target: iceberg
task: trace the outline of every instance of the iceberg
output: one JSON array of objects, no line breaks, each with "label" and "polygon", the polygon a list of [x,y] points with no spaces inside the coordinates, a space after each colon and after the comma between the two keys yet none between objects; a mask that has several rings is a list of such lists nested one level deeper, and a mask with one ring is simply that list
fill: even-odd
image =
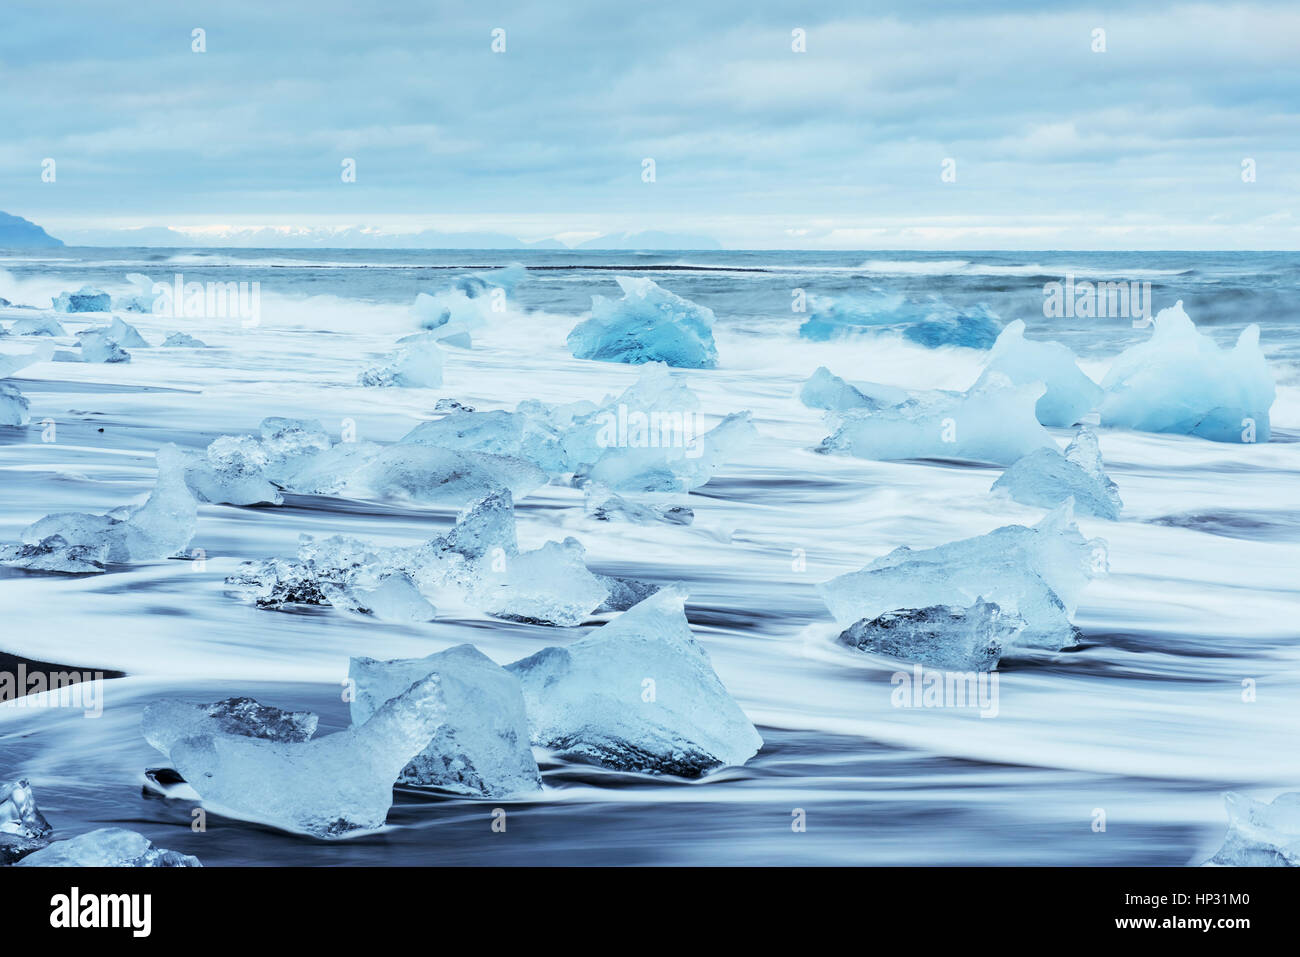
[{"label": "iceberg", "polygon": [[907,339],[928,347],[953,346],[987,349],[993,344],[1002,327],[998,317],[982,305],[960,310],[935,296],[921,302],[873,288],[868,294],[837,299],[819,296],[809,296],[810,313],[799,329],[800,337],[815,341],[827,341],[867,331],[900,331]]},{"label": "iceberg", "polygon": [[29,781],[24,778],[15,782],[7,783],[0,782],[0,866],[14,863],[24,857],[48,845],[53,830],[36,805]]},{"label": "iceberg", "polygon": [[54,311],[64,313],[82,313],[87,312],[104,313],[109,311],[111,307],[111,300],[109,294],[89,286],[83,286],[80,290],[73,292],[63,292],[53,300],[52,307]]},{"label": "iceberg", "polygon": [[1268,866],[1300,867],[1300,792],[1283,793],[1267,804],[1233,792],[1224,795],[1229,821],[1223,845],[1207,863],[1214,865],[1255,867]]},{"label": "iceberg", "polygon": [[1100,410],[1102,426],[1130,428],[1141,431],[1187,434],[1222,442],[1267,442],[1270,437],[1270,410],[1277,392],[1259,341],[1259,325],[1251,324],[1242,331],[1233,350],[1222,349],[1209,337],[1199,332],[1183,309],[1181,300],[1174,306],[1160,311],[1154,319],[1154,332],[1150,340],[1124,350],[1114,361],[1102,383],[1105,393]]},{"label": "iceberg", "polygon": [[1070,621],[1087,582],[1107,571],[1106,543],[1101,539],[1084,539],[1073,520],[1073,503],[1069,500],[1032,527],[1010,524],[983,535],[921,550],[900,547],[857,571],[837,577],[816,587],[831,613],[842,627],[898,609],[924,609],[942,605],[968,607],[981,600],[998,605],[1003,615],[1021,617],[1026,624],[1014,644],[1055,650],[1077,644],[1078,631]]},{"label": "iceberg", "polygon": [[141,721],[141,730],[149,744],[167,757],[176,743],[192,736],[206,734],[232,734],[272,741],[301,743],[311,738],[317,729],[318,717],[310,712],[292,712],[262,704],[249,697],[233,697],[209,704],[194,704],[171,699],[161,699],[145,707]]},{"label": "iceberg", "polygon": [[874,383],[861,383],[856,386],[831,373],[826,367],[821,366],[801,385],[800,400],[807,408],[841,411],[852,409],[865,409],[874,411],[898,406],[910,401],[910,395],[904,390]]},{"label": "iceberg", "polygon": [[184,453],[173,444],[160,446],[156,454],[158,470],[155,488],[143,505],[118,510],[121,516],[84,513],[55,513],[37,521],[23,531],[21,540],[28,545],[39,545],[54,536],[60,536],[67,545],[91,548],[97,556],[103,548],[106,560],[115,563],[144,562],[169,558],[187,547],[197,527],[197,505],[184,480]]},{"label": "iceberg", "polygon": [[52,317],[44,316],[26,317],[17,320],[11,325],[9,332],[13,335],[62,337],[67,334],[62,324]]},{"label": "iceberg", "polygon": [[623,293],[622,299],[612,300],[603,296],[593,296],[592,317],[574,327],[566,342],[575,358],[635,364],[663,361],[671,366],[690,368],[715,368],[718,358],[712,330],[715,318],[712,311],[661,288],[649,278],[615,277]]},{"label": "iceberg", "polygon": [[821,443],[818,452],[844,452],[857,457],[881,460],[922,459],[966,460],[1008,465],[1037,448],[1055,448],[1055,443],[1035,416],[1035,403],[1044,391],[1040,383],[1017,387],[999,373],[990,374],[965,393],[938,392],[919,396],[909,403],[883,410],[851,409],[835,414],[831,421],[836,430]]},{"label": "iceberg", "polygon": [[440,693],[436,705],[444,719],[422,748],[400,772],[398,783],[438,788],[479,797],[499,798],[537,791],[541,788],[540,774],[530,747],[527,716],[519,680],[471,645],[464,644],[424,658],[386,661],[352,657],[348,676],[355,693],[350,703],[352,724],[362,726],[383,706],[417,681],[435,678]]},{"label": "iceberg", "polygon": [[175,768],[211,809],[232,816],[326,839],[383,827],[392,799],[393,785],[409,762],[426,748],[448,721],[448,707],[440,676],[432,675],[414,682],[407,690],[383,704],[362,724],[330,735],[301,742],[271,741],[244,735],[208,732],[172,742],[168,753]]},{"label": "iceberg", "polygon": [[363,371],[358,377],[358,384],[368,387],[402,387],[417,388],[436,387],[442,384],[443,372],[443,354],[441,349],[431,341],[416,340],[402,346],[379,363]]},{"label": "iceberg", "polygon": [[917,609],[900,609],[856,622],[837,637],[840,643],[861,651],[879,654],[940,668],[959,671],[988,671],[996,669],[1004,647],[1012,643],[1026,625],[1019,616],[1003,614],[998,605],[978,599],[966,608],[941,605]]},{"label": "iceberg", "polygon": [[196,857],[156,847],[145,837],[137,832],[115,827],[98,829],[67,840],[58,841],[19,860],[18,866],[51,867],[195,867],[202,866]]},{"label": "iceberg", "polygon": [[1117,521],[1123,505],[1116,484],[1105,474],[1097,436],[1085,427],[1080,427],[1063,455],[1055,449],[1038,449],[1018,460],[997,479],[991,488],[991,492],[1005,495],[1022,504],[1054,509],[1068,498],[1073,498],[1076,513]]},{"label": "iceberg", "polygon": [[1036,403],[1036,416],[1042,424],[1051,427],[1071,427],[1102,403],[1103,390],[1078,368],[1076,356],[1068,347],[1060,343],[1025,340],[1025,323],[1017,319],[1006,327],[993,345],[982,376],[1000,372],[1013,384],[1020,387],[1042,382],[1046,390]]},{"label": "iceberg", "polygon": [[105,542],[98,545],[69,545],[60,535],[52,535],[35,544],[13,545],[0,545],[0,565],[36,571],[70,574],[92,574],[104,571],[108,560],[108,546]]},{"label": "iceberg", "polygon": [[553,750],[562,757],[626,771],[696,777],[722,765],[742,765],[762,747],[762,738],[715,674],[706,650],[695,641],[684,613],[685,591],[676,586],[664,588],[582,640],[565,646],[549,647],[507,666],[521,681],[533,744]]},{"label": "iceberg", "polygon": [[162,347],[206,348],[208,344],[196,338],[185,333],[176,332],[168,335],[162,343]]}]

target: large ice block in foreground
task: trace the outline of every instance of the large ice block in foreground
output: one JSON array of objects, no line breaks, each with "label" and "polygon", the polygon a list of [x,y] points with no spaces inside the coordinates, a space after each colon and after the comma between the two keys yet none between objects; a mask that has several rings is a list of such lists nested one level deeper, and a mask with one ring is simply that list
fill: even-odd
[{"label": "large ice block in foreground", "polygon": [[474,796],[503,797],[540,790],[540,775],[531,750],[523,696],[517,678],[467,643],[424,658],[386,661],[352,657],[348,673],[355,691],[350,706],[353,725],[363,725],[377,710],[419,680],[436,676],[441,696],[438,706],[444,710],[444,721],[422,749],[402,770],[398,780],[405,784],[437,787]]},{"label": "large ice block in foreground", "polygon": [[986,377],[965,393],[927,393],[908,403],[884,410],[851,409],[835,415],[836,431],[823,441],[818,452],[844,452],[857,457],[882,460],[919,459],[952,459],[978,461],[1007,465],[1037,448],[1055,448],[1055,443],[1035,415],[1035,403],[1044,391],[1040,383],[1017,387],[997,372]]},{"label": "large ice block in foreground", "polygon": [[1117,486],[1104,472],[1097,436],[1090,430],[1082,426],[1063,454],[1054,449],[1038,449],[1018,460],[991,486],[991,492],[1007,495],[1019,503],[1054,509],[1068,498],[1074,498],[1075,512],[1117,521],[1122,505]]},{"label": "large ice block in foreground", "polygon": [[126,829],[113,827],[98,829],[67,840],[57,841],[19,861],[17,866],[50,867],[196,867],[202,865],[196,857],[156,847],[143,835]]},{"label": "large ice block in foreground", "polygon": [[840,634],[837,640],[848,647],[941,668],[959,671],[987,671],[996,669],[1004,648],[1015,640],[1026,624],[1016,615],[1005,615],[996,604],[978,600],[968,608],[941,605],[917,609],[901,609],[884,613],[874,618],[858,621]]},{"label": "large ice block in foreground", "polygon": [[1059,343],[1028,340],[1024,337],[1025,323],[1016,319],[1006,327],[993,345],[982,377],[1001,372],[1015,386],[1026,386],[1037,382],[1043,384],[1046,390],[1036,403],[1036,416],[1043,425],[1053,427],[1068,427],[1080,421],[1101,403],[1103,390],[1079,369],[1075,355],[1067,346]]},{"label": "large ice block in foreground", "polygon": [[413,388],[436,387],[441,385],[443,376],[443,352],[433,341],[413,340],[402,346],[379,363],[359,373],[358,382],[361,386],[378,387],[409,387]]},{"label": "large ice block in foreground", "polygon": [[1283,793],[1267,804],[1230,791],[1225,797],[1229,824],[1223,845],[1208,863],[1213,865],[1259,867],[1264,866],[1300,866],[1300,792]]},{"label": "large ice block in foreground", "polygon": [[171,699],[161,699],[146,706],[142,715],[141,730],[147,741],[164,755],[169,755],[174,744],[191,736],[203,734],[231,734],[282,742],[304,742],[315,733],[318,717],[310,712],[292,712],[262,704],[249,697],[233,697],[209,704],[194,704]]},{"label": "large ice block in foreground", "polygon": [[712,311],[661,288],[649,278],[615,277],[623,293],[622,299],[613,300],[603,296],[593,296],[592,317],[579,324],[568,334],[568,346],[576,358],[629,363],[664,362],[672,366],[688,368],[714,368],[717,364],[717,351],[712,332],[715,317]]},{"label": "large ice block in foreground", "polygon": [[100,312],[108,312],[111,307],[111,296],[107,293],[89,286],[84,286],[76,292],[63,292],[52,301],[53,311],[65,313]]},{"label": "large ice block in foreground", "polygon": [[1114,361],[1102,383],[1105,395],[1100,408],[1101,425],[1146,431],[1188,434],[1223,442],[1267,442],[1270,436],[1270,410],[1276,396],[1275,385],[1259,342],[1259,327],[1252,323],[1242,331],[1233,349],[1221,349],[1214,340],[1198,331],[1179,303],[1157,313],[1152,338],[1124,351]]},{"label": "large ice block in foreground", "polygon": [[37,807],[30,784],[26,779],[8,783],[0,782],[0,866],[13,863],[49,844],[52,828]]},{"label": "large ice block in foreground", "polygon": [[168,444],[159,447],[156,454],[158,469],[155,487],[145,503],[139,506],[117,511],[122,517],[84,513],[55,513],[37,521],[22,532],[22,541],[30,545],[38,545],[53,536],[60,536],[68,546],[84,546],[96,550],[107,546],[106,560],[116,563],[155,561],[171,557],[185,548],[193,537],[197,524],[197,505],[185,482],[183,452],[174,445]]},{"label": "large ice block in foreground", "polygon": [[684,613],[685,591],[675,586],[659,591],[590,635],[569,645],[548,648],[508,666],[522,684],[533,743],[570,758],[620,770],[695,777],[721,765],[743,765],[763,744],[758,732],[719,680],[703,647],[695,641]]},{"label": "large ice block in foreground", "polygon": [[1077,642],[1077,630],[1070,621],[1086,583],[1107,571],[1106,545],[1102,539],[1084,539],[1073,521],[1072,504],[1069,500],[1032,527],[1010,524],[987,534],[921,550],[900,547],[855,572],[842,575],[817,587],[835,620],[844,627],[901,608],[919,609],[940,605],[967,607],[982,599],[998,605],[1004,614],[1020,616],[1026,624],[1014,644],[1060,650]]},{"label": "large ice block in foreground", "polygon": [[169,751],[173,765],[212,810],[325,839],[382,827],[392,802],[392,786],[412,758],[419,754],[449,721],[448,707],[438,674],[418,680],[373,713],[363,725],[304,742],[276,742],[239,735],[212,733],[195,735],[173,743]]}]

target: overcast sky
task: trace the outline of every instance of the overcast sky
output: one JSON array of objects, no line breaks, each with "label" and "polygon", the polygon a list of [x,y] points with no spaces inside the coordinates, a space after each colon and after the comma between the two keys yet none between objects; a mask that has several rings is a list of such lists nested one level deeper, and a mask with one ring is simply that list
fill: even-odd
[{"label": "overcast sky", "polygon": [[[0,208],[59,231],[104,227],[221,225],[372,226],[385,230],[494,230],[532,240],[557,236],[571,243],[605,231],[667,230],[711,236],[729,247],[896,248],[1300,248],[1300,4],[1047,4],[1024,2],[683,2],[350,2],[282,0],[68,4],[4,0],[0,48]],[[191,52],[193,28],[206,30],[206,53]],[[343,159],[356,160],[356,183],[341,182]],[[794,29],[806,30],[806,53],[791,50]],[[42,182],[42,161],[55,159],[56,182]],[[505,29],[505,53],[492,52],[493,29]],[[1256,181],[1242,182],[1245,159],[1255,161]],[[655,160],[655,182],[642,181],[645,159]],[[955,182],[942,181],[945,159],[955,160]],[[1104,29],[1105,52],[1093,52],[1096,28]]]}]

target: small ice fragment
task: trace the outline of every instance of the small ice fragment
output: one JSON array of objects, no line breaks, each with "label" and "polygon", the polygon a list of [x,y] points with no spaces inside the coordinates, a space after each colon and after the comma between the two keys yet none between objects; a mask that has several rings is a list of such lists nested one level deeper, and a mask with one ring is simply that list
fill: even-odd
[{"label": "small ice fragment", "polygon": [[81,348],[80,355],[80,361],[91,363],[123,363],[131,361],[130,354],[115,341],[102,332],[92,331],[81,336],[79,340]]},{"label": "small ice fragment", "polygon": [[443,353],[435,343],[427,341],[411,341],[386,357],[383,361],[363,371],[358,377],[358,384],[369,387],[409,387],[413,388],[436,387],[442,384]]},{"label": "small ice fragment", "polygon": [[13,323],[9,331],[12,335],[39,336],[63,336],[67,334],[63,326],[54,317],[44,316],[20,318]]},{"label": "small ice fragment", "polygon": [[22,779],[11,783],[0,783],[0,865],[10,864],[48,845],[52,828],[38,809],[28,780]]},{"label": "small ice fragment", "polygon": [[355,584],[343,591],[325,590],[332,606],[339,607],[386,622],[397,623],[419,623],[433,620],[437,614],[437,608],[425,598],[410,577],[399,572],[380,576],[374,585]]},{"label": "small ice fragment", "polygon": [[96,546],[79,545],[71,547],[60,535],[52,535],[35,544],[11,545],[0,545],[0,565],[35,571],[54,572],[69,574],[91,574],[103,572],[107,563],[108,545],[103,543]]},{"label": "small ice fragment", "polygon": [[104,867],[195,867],[202,866],[196,857],[156,847],[140,833],[120,828],[101,828],[70,839],[57,841],[19,861],[17,866]]},{"label": "small ice fragment", "polygon": [[685,591],[675,586],[663,589],[583,639],[565,646],[550,647],[506,667],[521,679],[533,743],[566,757],[620,770],[697,777],[719,765],[743,765],[763,744],[758,732],[720,681],[704,648],[694,639],[684,613]]},{"label": "small ice fragment", "polygon": [[150,345],[135,328],[118,317],[113,317],[108,326],[97,327],[76,333],[79,340],[96,337],[101,337],[128,348],[146,348]]},{"label": "small ice fragment", "polygon": [[302,742],[311,738],[317,728],[318,716],[309,712],[293,712],[260,703],[250,697],[234,697],[208,704],[194,704],[171,699],[161,699],[146,706],[142,715],[141,730],[147,741],[162,754],[168,755],[176,742],[195,735],[216,733],[240,735],[272,741],[289,742]]},{"label": "small ice fragment", "polygon": [[193,537],[197,524],[197,505],[186,484],[183,472],[185,461],[183,452],[171,443],[159,447],[156,454],[158,469],[155,487],[144,504],[126,510],[125,518],[85,513],[56,513],[39,520],[23,531],[22,541],[31,545],[38,545],[52,536],[60,535],[69,546],[86,546],[96,550],[107,546],[107,561],[118,563],[154,561],[169,558],[184,549]]},{"label": "small ice fragment", "polygon": [[1126,427],[1142,431],[1191,434],[1215,441],[1241,443],[1267,442],[1270,437],[1270,409],[1276,397],[1276,388],[1259,341],[1259,326],[1253,323],[1242,330],[1234,349],[1221,349],[1214,340],[1198,331],[1179,303],[1157,313],[1153,337],[1124,351],[1114,361],[1102,383],[1105,394],[1100,410],[1101,424],[1110,427]]},{"label": "small ice fragment", "polygon": [[1069,497],[1074,498],[1076,512],[1110,520],[1118,520],[1122,505],[1116,485],[1104,472],[1096,434],[1085,427],[1080,427],[1064,454],[1052,449],[1038,449],[1015,461],[991,487],[992,492],[1004,494],[1023,504],[1054,509]]},{"label": "small ice fragment", "polygon": [[717,351],[712,332],[715,317],[712,311],[661,288],[649,278],[615,277],[623,293],[623,299],[613,300],[603,296],[593,296],[592,317],[577,325],[569,334],[567,343],[576,358],[628,363],[665,362],[672,366],[688,368],[714,368],[717,364]]},{"label": "small ice fragment", "polygon": [[941,605],[917,609],[899,609],[856,622],[838,636],[839,643],[860,650],[954,671],[989,671],[996,668],[1004,649],[1023,629],[1026,623],[1016,615],[1004,615],[996,604],[979,600],[966,608]]},{"label": "small ice fragment", "polygon": [[168,335],[164,340],[162,344],[163,347],[206,348],[207,344],[201,340],[185,333],[179,332],[175,332]]},{"label": "small ice fragment", "polygon": [[73,292],[63,292],[53,300],[52,307],[54,311],[65,313],[100,312],[108,312],[111,307],[111,298],[108,293],[84,285],[80,290]]},{"label": "small ice fragment", "polygon": [[380,708],[418,680],[436,678],[444,720],[419,753],[400,771],[399,783],[437,787],[474,796],[505,797],[541,789],[540,775],[531,751],[523,696],[517,678],[467,643],[424,658],[384,661],[361,657],[352,658],[348,672],[356,693],[350,705],[353,725],[362,725]]},{"label": "small ice fragment", "polygon": [[18,389],[6,383],[0,382],[0,426],[24,426],[30,421],[29,408],[29,402]]},{"label": "small ice fragment", "polygon": [[1043,392],[1042,384],[1015,386],[999,373],[991,373],[965,393],[934,393],[921,396],[911,403],[880,411],[850,410],[836,414],[837,429],[821,443],[818,452],[845,452],[856,457],[883,460],[922,459],[967,460],[1007,465],[1039,447],[1054,448],[1056,444],[1037,419],[1034,405]]},{"label": "small ice fragment", "polygon": [[216,733],[198,734],[173,743],[169,751],[173,765],[212,810],[240,818],[264,823],[287,830],[329,838],[382,827],[392,802],[393,785],[409,762],[426,747],[449,721],[447,700],[438,674],[420,679],[378,709],[364,724],[305,742],[274,742],[245,736]]},{"label": "small ice fragment", "polygon": [[265,471],[269,463],[268,455],[260,442],[252,436],[224,435],[214,440],[203,455],[192,453],[188,455],[185,479],[190,488],[202,501],[232,505],[281,504],[284,498],[278,489],[268,481]]},{"label": "small ice fragment", "polygon": [[910,397],[905,390],[875,383],[860,383],[856,386],[831,373],[825,366],[821,366],[801,385],[800,396],[801,403],[809,408],[839,411],[855,408],[874,410],[894,407],[909,401]]},{"label": "small ice fragment", "polygon": [[1028,340],[1024,337],[1025,323],[1016,319],[1006,327],[993,345],[981,379],[993,373],[1002,373],[1017,387],[1043,382],[1046,390],[1035,405],[1037,418],[1042,424],[1052,427],[1070,427],[1098,406],[1103,398],[1103,390],[1078,368],[1076,356],[1068,347],[1060,343]]},{"label": "small ice fragment", "polygon": [[482,569],[468,587],[471,602],[493,616],[509,620],[560,626],[580,625],[608,598],[609,590],[586,566],[583,559],[584,549],[576,539],[568,538],[561,543],[549,542],[537,550],[520,553],[506,559],[504,571],[498,572],[490,568]]},{"label": "small ice fragment", "polygon": [[1008,525],[983,535],[925,549],[898,548],[858,571],[842,575],[817,587],[835,620],[843,627],[900,608],[924,608],[940,605],[967,607],[981,599],[997,604],[1005,615],[1019,615],[1026,623],[1015,644],[1056,650],[1077,643],[1077,630],[1070,621],[1086,583],[1107,570],[1106,545],[1102,539],[1085,540],[1073,522],[1072,501],[1068,500],[1034,526]]},{"label": "small ice fragment", "polygon": [[683,505],[645,505],[627,500],[603,485],[588,483],[584,488],[584,511],[587,516],[598,521],[620,520],[645,525],[660,523],[683,525],[691,525],[694,519],[694,512],[690,507]]}]

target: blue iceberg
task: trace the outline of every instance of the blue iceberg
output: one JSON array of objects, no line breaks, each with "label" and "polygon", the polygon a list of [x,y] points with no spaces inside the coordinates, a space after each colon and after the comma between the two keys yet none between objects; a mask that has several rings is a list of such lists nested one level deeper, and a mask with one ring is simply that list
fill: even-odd
[{"label": "blue iceberg", "polygon": [[671,366],[686,368],[715,368],[718,358],[712,330],[715,318],[712,311],[661,288],[648,278],[615,277],[623,292],[623,299],[614,300],[601,296],[593,296],[592,317],[576,326],[568,336],[569,349],[576,358],[635,364],[663,361]]},{"label": "blue iceberg", "polygon": [[1068,347],[1060,343],[1033,341],[1024,338],[1025,324],[1017,319],[1008,325],[993,345],[983,375],[1000,373],[1017,387],[1042,382],[1046,390],[1036,404],[1036,415],[1042,424],[1051,427],[1071,427],[1099,406],[1104,391],[1077,367],[1077,358]]}]

